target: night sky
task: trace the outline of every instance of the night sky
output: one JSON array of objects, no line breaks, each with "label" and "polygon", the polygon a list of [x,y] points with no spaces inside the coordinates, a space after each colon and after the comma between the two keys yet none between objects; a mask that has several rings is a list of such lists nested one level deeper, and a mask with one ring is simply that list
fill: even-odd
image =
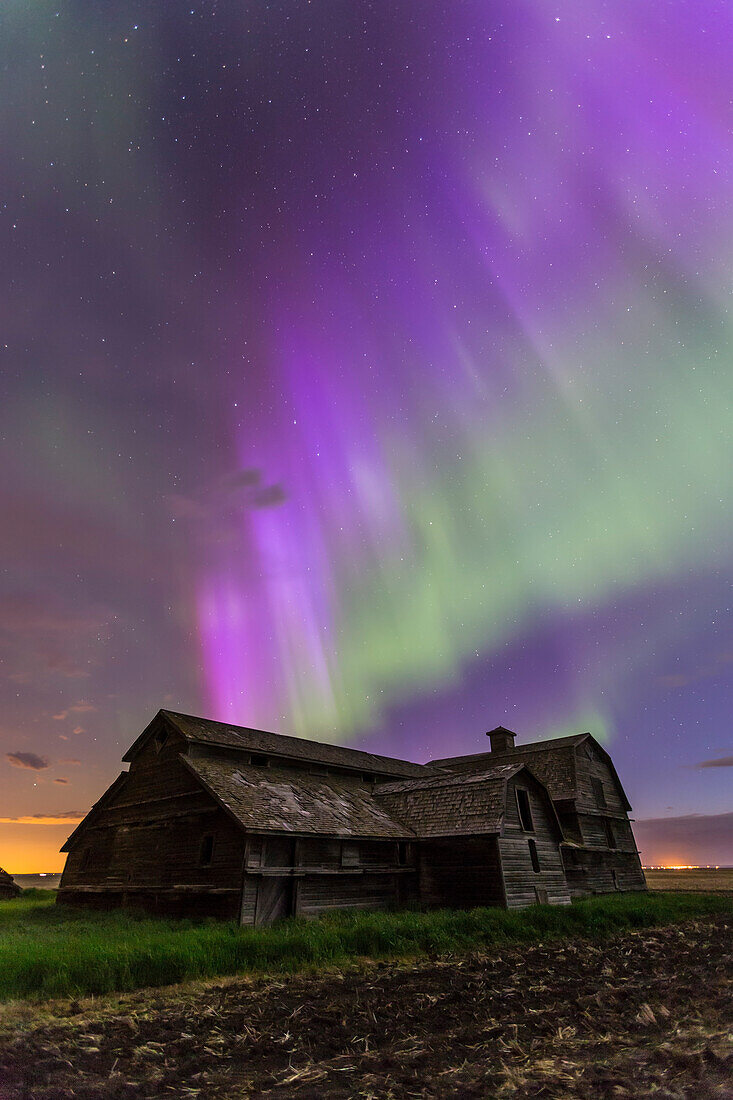
[{"label": "night sky", "polygon": [[0,11],[0,316],[0,865],[17,872],[60,868],[59,844],[120,770],[120,756],[160,706],[413,758],[486,750],[485,731],[502,722],[525,739],[590,730],[610,749],[633,804],[644,862],[733,862],[733,629],[733,344],[730,308],[733,243],[733,11],[728,0],[374,0],[8,3]]}]

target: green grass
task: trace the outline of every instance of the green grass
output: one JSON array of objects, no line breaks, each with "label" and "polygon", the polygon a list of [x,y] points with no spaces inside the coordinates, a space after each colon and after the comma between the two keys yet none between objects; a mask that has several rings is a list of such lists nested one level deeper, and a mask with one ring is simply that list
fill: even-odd
[{"label": "green grass", "polygon": [[733,914],[733,900],[722,896],[661,893],[599,897],[578,902],[567,908],[539,906],[512,913],[496,908],[461,911],[340,913],[314,921],[291,920],[263,929],[239,928],[230,923],[163,920],[123,911],[101,913],[55,906],[53,892],[30,891],[19,899],[0,903],[0,1000],[99,994],[174,983],[183,980],[240,973],[287,972],[369,958],[401,958],[491,949],[507,944],[574,936],[603,938],[628,928],[644,928],[718,914]]}]

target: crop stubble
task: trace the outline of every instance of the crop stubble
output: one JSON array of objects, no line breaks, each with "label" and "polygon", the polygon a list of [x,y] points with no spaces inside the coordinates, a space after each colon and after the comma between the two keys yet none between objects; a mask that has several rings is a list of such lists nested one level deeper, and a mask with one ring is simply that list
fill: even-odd
[{"label": "crop stubble", "polygon": [[368,1098],[521,1097],[574,1098],[658,1096],[659,1100],[733,1098],[733,1046],[731,1004],[733,953],[731,918],[723,916],[664,928],[625,933],[602,944],[562,943],[506,948],[497,953],[406,963],[382,963],[280,979],[235,979],[165,991],[146,991],[97,1002],[58,1002],[48,1017],[10,1010],[0,1032],[0,1100],[136,1100],[167,1095],[208,1099],[227,1097]]}]

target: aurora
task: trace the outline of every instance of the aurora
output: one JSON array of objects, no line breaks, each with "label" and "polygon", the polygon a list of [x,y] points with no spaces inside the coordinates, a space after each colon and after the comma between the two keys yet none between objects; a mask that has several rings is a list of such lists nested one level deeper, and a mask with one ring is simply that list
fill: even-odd
[{"label": "aurora", "polygon": [[131,731],[160,706],[418,759],[472,751],[499,722],[527,738],[587,730],[610,743],[639,817],[729,812],[729,770],[702,762],[730,759],[733,400],[730,275],[733,252],[730,9],[721,3],[463,2],[240,5],[229,0],[173,10],[126,1],[111,8],[74,3],[5,6],[0,23],[7,92],[1,120],[7,153],[1,228],[4,265],[2,563],[3,750],[48,761],[37,770],[3,764],[0,782],[8,819],[83,812],[110,778]]}]

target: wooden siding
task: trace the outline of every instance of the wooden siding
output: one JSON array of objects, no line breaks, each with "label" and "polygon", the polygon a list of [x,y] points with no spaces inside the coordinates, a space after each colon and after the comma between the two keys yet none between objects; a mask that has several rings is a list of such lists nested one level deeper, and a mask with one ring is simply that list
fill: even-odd
[{"label": "wooden siding", "polygon": [[419,849],[419,899],[421,904],[429,908],[470,908],[482,906],[503,906],[504,899],[496,838],[492,836],[475,838],[458,837],[447,840],[432,840],[421,842]]},{"label": "wooden siding", "polygon": [[[498,843],[499,857],[507,908],[519,908],[545,901],[549,904],[562,905],[569,904],[570,900],[560,849],[560,839],[547,796],[542,787],[525,775],[519,775],[507,783],[507,803],[504,829]],[[517,804],[516,791],[518,787],[527,791],[532,815],[533,831],[522,830]],[[534,872],[529,843],[530,839],[535,842],[540,871]]]},{"label": "wooden siding", "polygon": [[397,876],[393,874],[357,873],[343,873],[329,876],[307,875],[300,880],[297,891],[297,916],[313,917],[325,912],[342,909],[382,909],[396,906],[398,901]]},{"label": "wooden siding", "polygon": [[[237,917],[240,902],[244,841],[242,831],[181,765],[176,747],[167,745],[158,753],[151,741],[136,758],[125,781],[90,824],[79,833],[69,853],[58,891],[60,902],[117,905],[130,904],[173,913],[210,912],[214,915]],[[200,864],[201,843],[205,836],[213,837],[212,859],[206,867]]]},{"label": "wooden siding", "polygon": [[633,852],[591,850],[584,848],[563,848],[563,859],[566,877],[571,897],[575,898],[598,894],[620,891],[643,891],[647,889],[646,882],[638,854]]},{"label": "wooden siding", "polygon": [[[264,924],[288,916],[315,917],[324,912],[354,908],[377,909],[409,904],[417,898],[417,874],[414,848],[406,849],[406,863],[400,865],[398,844],[392,841],[346,840],[306,837],[277,837],[252,834],[248,838],[245,876],[240,909],[240,923],[245,924]],[[344,846],[349,848],[349,859],[344,861]]]},{"label": "wooden siding", "polygon": [[[625,813],[626,809],[618,783],[606,759],[595,747],[591,741],[587,740],[575,748],[575,797],[577,810],[607,810],[612,813]],[[598,804],[593,788],[593,779],[601,782],[606,805]]]}]

